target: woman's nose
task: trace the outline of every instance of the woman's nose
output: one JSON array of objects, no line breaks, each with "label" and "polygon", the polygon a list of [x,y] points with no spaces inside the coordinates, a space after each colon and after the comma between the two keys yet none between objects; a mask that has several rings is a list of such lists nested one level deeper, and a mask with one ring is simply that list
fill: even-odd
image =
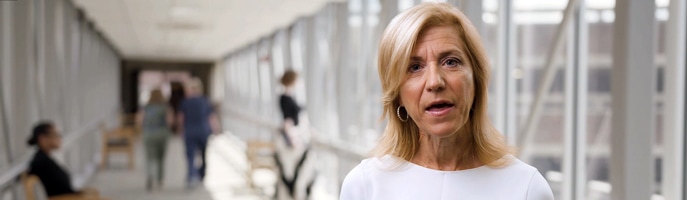
[{"label": "woman's nose", "polygon": [[445,88],[445,82],[442,71],[439,68],[435,63],[431,63],[430,65],[429,63],[428,69],[426,75],[426,90],[429,92],[439,92],[444,90]]}]

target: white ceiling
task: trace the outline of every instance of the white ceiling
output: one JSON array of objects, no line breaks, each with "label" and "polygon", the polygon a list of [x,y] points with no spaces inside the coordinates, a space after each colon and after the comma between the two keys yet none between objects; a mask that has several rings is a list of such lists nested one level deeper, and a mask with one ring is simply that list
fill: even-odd
[{"label": "white ceiling", "polygon": [[306,16],[314,13],[321,9],[329,0],[74,0],[75,4],[84,10],[87,16],[125,58],[132,59],[177,60],[210,61],[216,60],[233,50],[237,49],[290,24],[301,16]]}]

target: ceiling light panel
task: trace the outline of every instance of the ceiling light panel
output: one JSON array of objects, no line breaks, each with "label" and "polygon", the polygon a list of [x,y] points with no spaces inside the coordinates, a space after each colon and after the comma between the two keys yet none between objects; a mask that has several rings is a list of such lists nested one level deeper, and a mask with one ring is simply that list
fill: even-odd
[{"label": "ceiling light panel", "polygon": [[[74,0],[95,23],[97,27],[102,27],[102,31],[122,52],[124,56],[140,58],[144,57],[172,59],[205,59],[212,58],[217,59],[235,49],[240,48],[288,25],[303,15],[309,15],[319,10],[329,0],[168,0],[111,0],[105,1],[83,0]],[[176,48],[169,52],[159,51],[163,47]]]}]

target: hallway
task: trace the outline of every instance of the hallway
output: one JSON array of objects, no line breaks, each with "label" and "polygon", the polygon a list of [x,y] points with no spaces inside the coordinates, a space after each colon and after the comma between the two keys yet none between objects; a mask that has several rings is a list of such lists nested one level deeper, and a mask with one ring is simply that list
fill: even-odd
[{"label": "hallway", "polygon": [[[333,200],[346,191],[343,184],[350,171],[367,158],[406,155],[404,162],[417,164],[421,138],[439,127],[442,136],[464,131],[476,135],[472,144],[494,142],[512,151],[497,151],[473,156],[488,166],[492,161],[483,157],[513,156],[540,172],[556,199],[569,200],[652,199],[687,200],[687,0],[230,0],[106,0],[0,0],[0,200],[47,200],[47,194],[73,194],[73,188],[94,188],[107,200],[237,200],[296,199]],[[145,154],[141,130],[151,130],[147,121],[159,128],[168,127],[195,137],[194,124],[207,133],[220,133],[209,139],[207,179],[195,189],[186,189],[187,168],[183,136],[170,137],[166,156],[164,187],[158,191],[146,191]],[[438,64],[458,63],[462,75],[435,70],[415,71],[433,66],[430,58],[417,59],[425,45],[418,45],[434,26],[460,24],[457,29],[455,49],[434,52]],[[59,184],[26,175],[46,167],[32,165],[33,156],[45,154],[55,171],[44,176],[61,175]],[[422,7],[444,8],[452,20],[440,23],[416,18],[442,12],[429,12]],[[474,148],[446,152],[478,152],[491,145],[454,145],[446,148]],[[44,184],[65,188],[61,193],[33,190]],[[103,154],[114,152],[107,168],[97,168]],[[159,114],[139,120],[154,105]],[[57,147],[37,142],[41,138],[57,143]],[[421,164],[428,169],[453,169],[444,167]],[[430,113],[443,108],[444,118]],[[425,95],[435,91],[449,93],[445,95]],[[51,129],[35,129],[46,122]],[[426,194],[416,188],[407,192]],[[442,120],[427,120],[423,117],[438,117]],[[479,138],[490,132],[494,137]],[[398,181],[419,185],[417,181]],[[276,189],[277,183],[288,189]]]},{"label": "hallway", "polygon": [[163,200],[210,199],[221,200],[225,199],[242,200],[256,200],[263,199],[247,185],[245,178],[245,168],[247,164],[239,141],[226,133],[212,138],[208,148],[208,175],[203,186],[188,191],[185,187],[186,167],[183,142],[180,137],[170,137],[165,164],[165,178],[164,185],[162,190],[149,192],[145,190],[144,156],[142,142],[137,141],[135,169],[131,171],[126,168],[126,159],[124,154],[111,156],[110,168],[101,170],[97,173],[88,185],[99,189],[102,196],[115,200],[119,199],[126,200],[130,199]]}]

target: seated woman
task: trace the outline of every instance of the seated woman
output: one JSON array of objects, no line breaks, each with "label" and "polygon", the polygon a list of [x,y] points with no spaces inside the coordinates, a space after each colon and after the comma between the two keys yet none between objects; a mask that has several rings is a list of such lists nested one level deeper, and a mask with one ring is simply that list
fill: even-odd
[{"label": "seated woman", "polygon": [[97,191],[90,189],[82,191],[77,191],[72,188],[70,178],[68,173],[54,161],[50,154],[54,151],[60,148],[61,142],[61,136],[51,122],[41,122],[34,127],[31,138],[27,141],[30,146],[37,146],[38,150],[31,161],[29,168],[29,174],[38,176],[49,198],[62,195],[72,195],[86,197],[97,197]]}]

